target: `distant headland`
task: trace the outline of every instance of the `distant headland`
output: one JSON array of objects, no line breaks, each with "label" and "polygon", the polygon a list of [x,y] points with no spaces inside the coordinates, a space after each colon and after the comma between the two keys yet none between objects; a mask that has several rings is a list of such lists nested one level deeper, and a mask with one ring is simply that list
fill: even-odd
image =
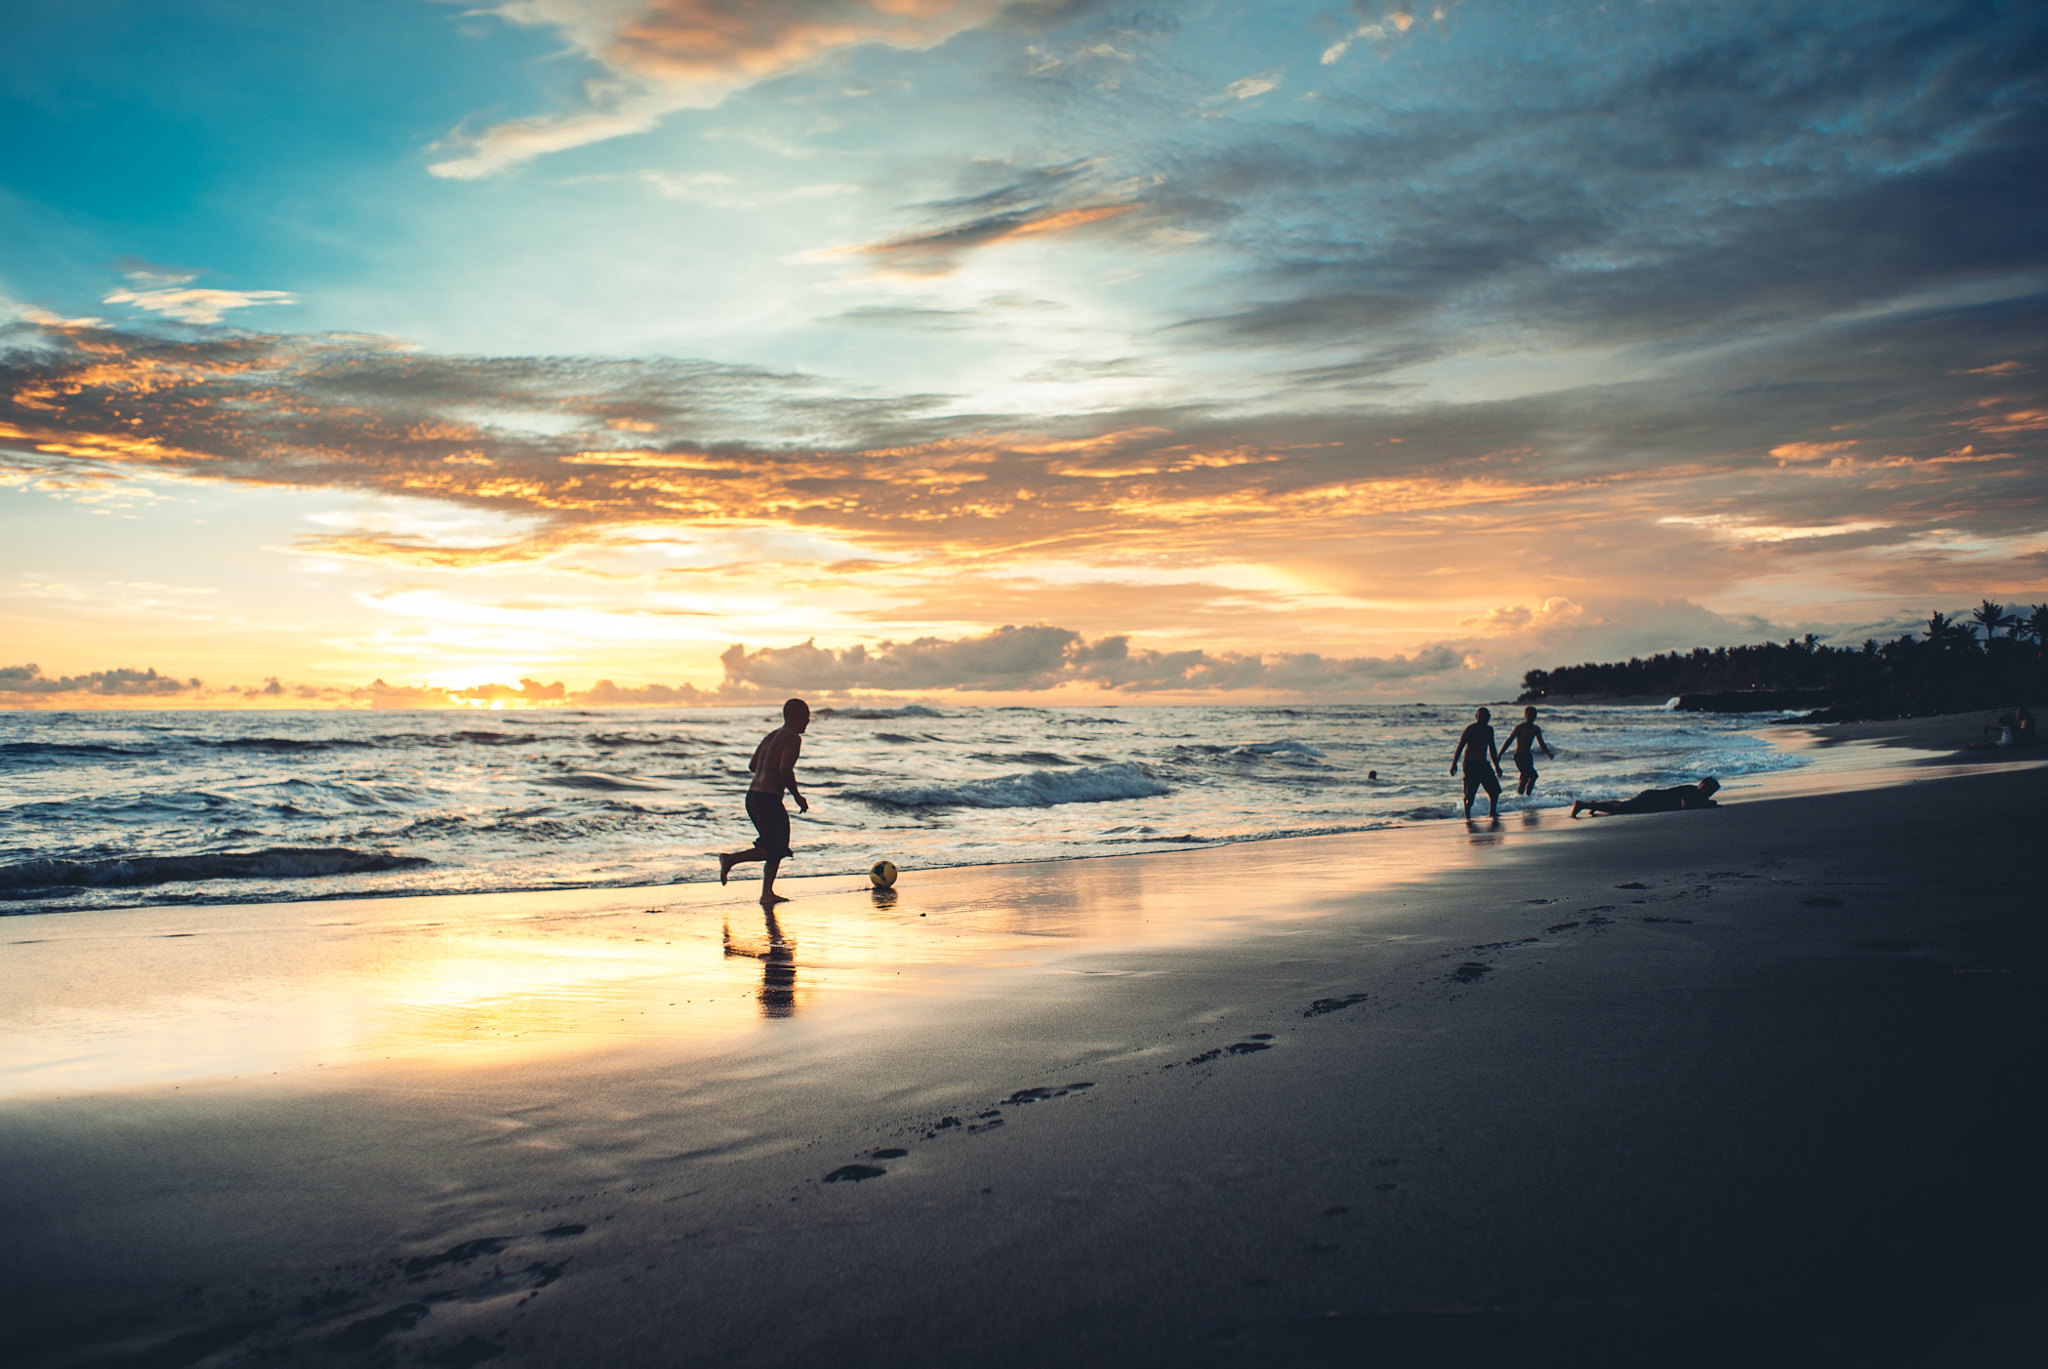
[{"label": "distant headland", "polygon": [[1856,649],[1820,645],[1811,633],[1802,640],[1666,653],[1620,662],[1528,671],[1518,703],[1615,701],[1630,698],[1677,699],[1680,709],[1719,712],[1807,709],[1810,722],[1852,721],[1932,715],[2000,707],[2048,697],[2048,605],[2037,605],[2024,615],[1988,600],[1966,615],[1931,614],[1923,634],[1908,633],[1882,645],[1872,638]]}]

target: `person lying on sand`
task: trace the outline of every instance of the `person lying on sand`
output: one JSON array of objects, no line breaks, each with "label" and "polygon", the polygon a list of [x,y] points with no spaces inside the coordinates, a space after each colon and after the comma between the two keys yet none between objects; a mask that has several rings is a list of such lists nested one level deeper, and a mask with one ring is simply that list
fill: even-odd
[{"label": "person lying on sand", "polygon": [[760,901],[765,906],[786,900],[774,893],[773,881],[781,861],[790,856],[790,820],[780,798],[785,788],[796,800],[800,811],[808,812],[808,802],[798,789],[793,771],[801,752],[801,737],[809,725],[810,711],[806,702],[793,697],[783,705],[784,725],[766,734],[747,766],[753,775],[745,800],[747,813],[759,833],[753,846],[741,852],[718,855],[721,884],[725,884],[734,865],[760,860],[765,862]]},{"label": "person lying on sand", "polygon": [[1681,785],[1666,789],[1646,790],[1627,800],[1605,800],[1575,801],[1571,813],[1574,818],[1584,812],[1592,814],[1624,814],[1675,811],[1716,807],[1712,796],[1721,786],[1716,778],[1709,776],[1692,785]]}]

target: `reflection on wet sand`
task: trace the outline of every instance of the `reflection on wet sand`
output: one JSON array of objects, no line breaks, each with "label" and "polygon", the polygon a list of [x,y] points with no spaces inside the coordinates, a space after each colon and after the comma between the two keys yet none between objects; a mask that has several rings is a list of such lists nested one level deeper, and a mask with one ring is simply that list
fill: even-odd
[{"label": "reflection on wet sand", "polygon": [[949,992],[980,975],[1007,974],[1102,948],[1208,939],[1339,909],[1361,893],[1485,858],[1498,832],[1472,840],[1459,823],[1350,837],[1248,844],[1166,856],[910,871],[911,885],[879,890],[831,876],[789,880],[795,900],[764,911],[717,886],[673,886],[654,904],[643,889],[15,915],[0,974],[0,1096],[203,1078],[262,1077],[357,1066],[468,1069],[643,1042],[694,1053],[770,1020],[873,1008],[895,995]]},{"label": "reflection on wet sand", "polygon": [[762,908],[766,945],[762,949],[734,940],[729,919],[723,926],[723,951],[724,955],[759,959],[762,963],[762,983],[756,995],[763,1017],[784,1018],[795,1016],[797,1004],[797,983],[796,942],[785,936],[771,904]]}]

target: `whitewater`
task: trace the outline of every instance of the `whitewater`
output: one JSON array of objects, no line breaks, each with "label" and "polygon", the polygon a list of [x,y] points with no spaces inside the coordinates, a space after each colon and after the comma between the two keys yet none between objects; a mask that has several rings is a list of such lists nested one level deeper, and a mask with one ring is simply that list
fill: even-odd
[{"label": "whitewater", "polygon": [[[677,710],[469,712],[0,712],[0,912],[700,882],[717,878],[712,852],[751,844],[742,804],[748,756],[779,715],[772,707]],[[820,709],[805,740],[799,780],[813,808],[794,817],[792,876],[854,874],[884,856],[906,870],[1109,855],[1392,827],[1458,816],[1462,797],[1447,765],[1468,705]],[[1716,774],[1726,782],[1803,763],[1754,733],[1784,715],[1697,715],[1645,707],[1591,706],[1546,710],[1540,721],[1554,751],[1534,799],[1504,797],[1503,813],[1568,805],[1574,797],[1614,797]],[[1493,721],[1502,736],[1521,710],[1502,706]]]}]

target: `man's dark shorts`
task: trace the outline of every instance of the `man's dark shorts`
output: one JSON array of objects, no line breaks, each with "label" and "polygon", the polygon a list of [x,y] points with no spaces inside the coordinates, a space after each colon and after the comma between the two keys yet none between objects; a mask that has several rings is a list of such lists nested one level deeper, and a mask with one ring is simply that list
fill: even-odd
[{"label": "man's dark shorts", "polygon": [[1477,791],[1483,786],[1491,798],[1497,799],[1501,793],[1500,781],[1489,764],[1475,765],[1468,764],[1464,773],[1464,801],[1468,805],[1473,801]]},{"label": "man's dark shorts", "polygon": [[790,820],[779,793],[765,793],[751,790],[746,793],[746,810],[758,833],[756,847],[768,857],[776,859],[787,858],[792,854],[790,847]]},{"label": "man's dark shorts", "polygon": [[1535,768],[1532,753],[1519,752],[1514,754],[1513,759],[1519,775],[1531,780],[1539,778]]}]

